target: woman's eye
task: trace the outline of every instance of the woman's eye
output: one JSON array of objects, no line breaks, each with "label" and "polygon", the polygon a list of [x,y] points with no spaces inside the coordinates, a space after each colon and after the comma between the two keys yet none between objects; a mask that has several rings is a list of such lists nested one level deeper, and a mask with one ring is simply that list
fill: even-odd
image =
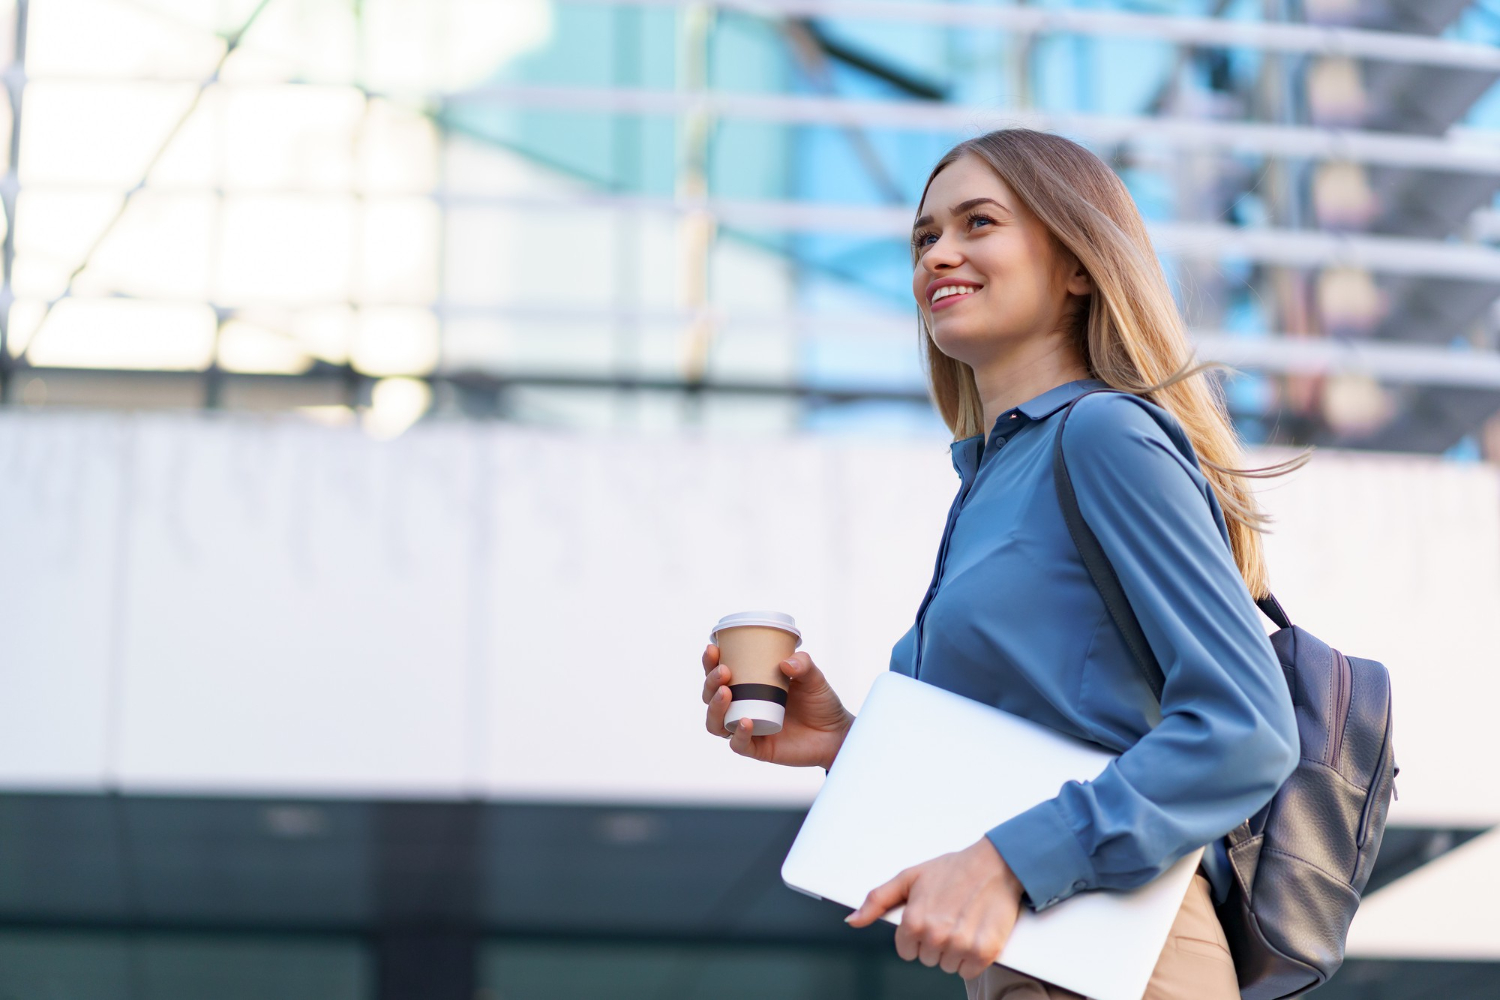
[{"label": "woman's eye", "polygon": [[[939,234],[931,231],[925,231],[914,234],[911,241],[914,249],[919,250],[925,249],[939,238]],[[995,225],[995,220],[990,216],[976,213],[966,217],[966,224],[971,230],[981,225]]]}]

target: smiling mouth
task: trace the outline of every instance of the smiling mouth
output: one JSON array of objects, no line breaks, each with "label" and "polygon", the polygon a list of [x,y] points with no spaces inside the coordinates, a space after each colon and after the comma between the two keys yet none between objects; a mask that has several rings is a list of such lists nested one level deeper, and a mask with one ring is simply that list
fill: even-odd
[{"label": "smiling mouth", "polygon": [[936,290],[933,294],[931,300],[931,307],[934,311],[951,306],[966,298],[979,290],[979,286],[959,285],[947,285]]}]

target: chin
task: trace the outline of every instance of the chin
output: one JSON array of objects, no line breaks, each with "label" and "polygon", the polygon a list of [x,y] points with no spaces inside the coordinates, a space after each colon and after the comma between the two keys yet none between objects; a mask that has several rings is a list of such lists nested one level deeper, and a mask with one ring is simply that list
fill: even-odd
[{"label": "chin", "polygon": [[965,324],[943,324],[941,329],[933,328],[931,338],[943,355],[973,366],[986,356],[996,340],[1000,339],[992,332],[979,329],[969,329]]}]

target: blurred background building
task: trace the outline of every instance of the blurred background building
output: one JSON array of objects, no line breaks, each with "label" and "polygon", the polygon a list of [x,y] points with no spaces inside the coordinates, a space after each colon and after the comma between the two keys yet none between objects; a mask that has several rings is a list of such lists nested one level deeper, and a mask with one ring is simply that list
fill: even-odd
[{"label": "blurred background building", "polygon": [[[1272,580],[1294,617],[1348,652],[1385,660],[1394,672],[1401,795],[1344,970],[1319,996],[1394,998],[1500,996],[1500,926],[1483,903],[1500,897],[1500,754],[1490,745],[1500,607],[1500,3],[1495,0],[930,0],[12,0],[0,3],[4,228],[0,275],[0,998],[380,1000],[561,997],[956,997],[957,979],[896,958],[884,929],[858,933],[779,883],[778,866],[818,782],[806,773],[762,774],[702,731],[697,658],[715,618],[745,606],[782,606],[807,627],[808,646],[854,706],[915,613],[954,484],[944,428],[924,390],[906,235],[930,164],[958,139],[1005,124],[1046,128],[1083,141],[1116,168],[1144,212],[1201,356],[1237,366],[1223,384],[1234,420],[1259,459],[1318,444],[1314,465],[1270,490]],[[640,712],[613,714],[608,681],[639,677]]]}]

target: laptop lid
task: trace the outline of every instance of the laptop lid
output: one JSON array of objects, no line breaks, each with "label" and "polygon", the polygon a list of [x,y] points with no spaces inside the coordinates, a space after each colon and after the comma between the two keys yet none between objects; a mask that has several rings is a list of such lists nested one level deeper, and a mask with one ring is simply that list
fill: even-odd
[{"label": "laptop lid", "polygon": [[[856,908],[869,891],[907,867],[971,845],[998,823],[1056,795],[1066,780],[1091,781],[1115,755],[1035,723],[898,673],[888,672],[876,679],[784,862],[781,874],[788,887]],[[1038,914],[1024,907],[999,963],[1098,1000],[1140,1000],[1202,854],[1201,848],[1184,857],[1151,883],[1130,891],[1097,890],[1082,892]],[[899,925],[901,906],[882,918]]]}]

